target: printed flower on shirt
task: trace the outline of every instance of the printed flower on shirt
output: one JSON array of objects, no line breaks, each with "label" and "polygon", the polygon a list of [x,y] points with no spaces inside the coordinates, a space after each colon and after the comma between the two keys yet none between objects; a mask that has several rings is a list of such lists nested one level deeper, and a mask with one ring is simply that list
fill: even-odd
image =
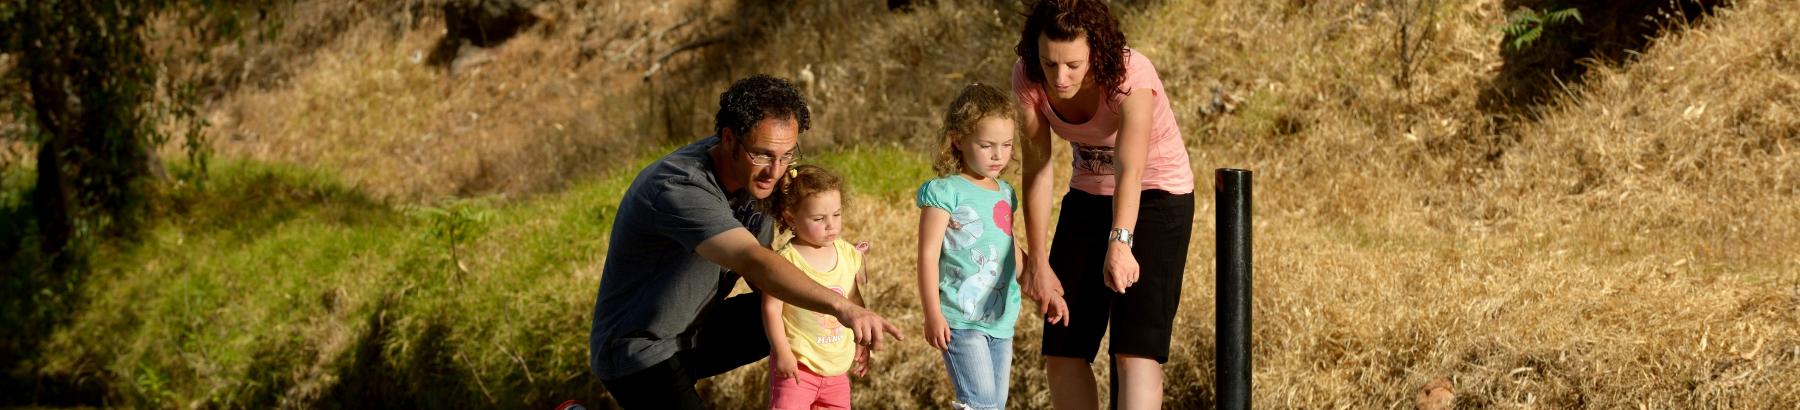
[{"label": "printed flower on shirt", "polygon": [[[844,340],[843,331],[843,327],[839,321],[833,316],[816,312],[812,312],[820,327],[826,334],[820,335],[816,335],[814,343],[821,345],[836,343]],[[827,288],[841,296],[846,294],[843,288],[836,286],[830,286]]]},{"label": "printed flower on shirt", "polygon": [[1001,231],[1005,233],[1009,237],[1013,235],[1012,230],[1012,209],[1010,204],[1004,200],[1000,200],[995,203],[993,210],[994,221]]},{"label": "printed flower on shirt", "polygon": [[984,232],[983,224],[978,223],[981,215],[973,208],[966,206],[959,206],[951,214],[948,231],[945,236],[945,247],[952,250],[961,250],[971,248]]}]

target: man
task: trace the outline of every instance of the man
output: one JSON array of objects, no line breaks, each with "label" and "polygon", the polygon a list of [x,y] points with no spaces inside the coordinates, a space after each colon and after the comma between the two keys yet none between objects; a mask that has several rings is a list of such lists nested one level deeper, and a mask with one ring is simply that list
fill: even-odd
[{"label": "man", "polygon": [[[715,119],[715,134],[670,153],[642,170],[621,199],[599,288],[590,337],[590,367],[613,397],[626,408],[704,408],[693,382],[757,361],[770,354],[761,323],[761,291],[804,309],[830,314],[853,330],[858,344],[879,350],[883,331],[900,340],[899,330],[874,313],[817,284],[771,250],[773,217],[763,213],[779,178],[796,161],[800,135],[810,127],[810,113],[798,90],[785,80],[760,75],[737,81],[722,95]],[[726,298],[741,274],[758,291]]]}]

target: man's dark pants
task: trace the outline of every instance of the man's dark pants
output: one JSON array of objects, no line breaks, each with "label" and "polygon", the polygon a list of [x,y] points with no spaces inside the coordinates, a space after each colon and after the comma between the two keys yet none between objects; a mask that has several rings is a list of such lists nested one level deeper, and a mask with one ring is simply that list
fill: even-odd
[{"label": "man's dark pants", "polygon": [[636,373],[610,380],[602,380],[603,385],[621,406],[628,409],[652,408],[705,409],[704,403],[694,388],[695,381],[723,373],[760,360],[768,356],[770,348],[762,324],[762,293],[758,291],[726,298],[712,305],[698,322],[699,332],[692,347],[679,352],[673,357]]}]

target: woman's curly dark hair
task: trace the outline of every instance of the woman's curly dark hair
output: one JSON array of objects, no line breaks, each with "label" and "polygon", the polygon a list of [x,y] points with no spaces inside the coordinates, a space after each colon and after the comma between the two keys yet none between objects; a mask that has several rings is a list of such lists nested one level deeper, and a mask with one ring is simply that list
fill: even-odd
[{"label": "woman's curly dark hair", "polygon": [[1038,48],[1038,39],[1041,33],[1053,41],[1070,41],[1085,34],[1090,48],[1090,75],[1109,98],[1126,92],[1121,87],[1126,75],[1127,44],[1118,19],[1111,13],[1109,7],[1098,0],[1039,0],[1032,5],[1027,14],[1025,25],[1015,49],[1017,55],[1022,58],[1028,79],[1041,85],[1046,82]]},{"label": "woman's curly dark hair", "polygon": [[720,95],[718,112],[715,117],[715,133],[719,133],[728,128],[736,135],[742,136],[750,132],[756,123],[766,118],[777,118],[794,117],[798,124],[798,132],[806,132],[810,127],[810,111],[799,90],[787,80],[760,74],[736,81]]}]

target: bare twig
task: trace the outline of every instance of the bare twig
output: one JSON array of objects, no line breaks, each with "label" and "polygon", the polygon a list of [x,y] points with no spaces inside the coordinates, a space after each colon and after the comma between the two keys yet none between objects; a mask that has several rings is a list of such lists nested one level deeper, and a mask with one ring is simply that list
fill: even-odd
[{"label": "bare twig", "polygon": [[520,365],[526,377],[529,384],[535,384],[535,380],[531,374],[531,371],[524,360],[518,355],[513,353],[504,346],[496,342],[495,344],[501,352],[507,355]]},{"label": "bare twig", "polygon": [[690,15],[679,22],[669,27],[654,32],[649,35],[641,37],[628,46],[622,51],[608,58],[613,62],[626,58],[631,55],[639,48],[647,44],[659,41],[668,33],[675,31],[697,20],[695,16]]},{"label": "bare twig", "polygon": [[482,392],[492,405],[498,402],[485,385],[485,383],[482,379],[481,375],[477,372],[473,371],[476,367],[474,363],[466,356],[460,353],[456,354],[456,358],[461,359],[470,367],[472,373],[474,373],[475,379]]},{"label": "bare twig", "polygon": [[1399,66],[1394,78],[1398,86],[1406,93],[1410,103],[1411,87],[1415,75],[1423,62],[1432,51],[1430,42],[1436,31],[1436,15],[1439,4],[1439,0],[1414,0],[1410,2],[1402,0],[1394,2],[1396,21],[1395,43]]},{"label": "bare twig", "polygon": [[654,60],[654,64],[644,72],[643,77],[644,81],[649,81],[664,65],[668,59],[681,52],[692,50],[715,44],[724,40],[733,33],[729,30],[725,33],[705,38],[684,44],[678,46],[665,52]]}]

